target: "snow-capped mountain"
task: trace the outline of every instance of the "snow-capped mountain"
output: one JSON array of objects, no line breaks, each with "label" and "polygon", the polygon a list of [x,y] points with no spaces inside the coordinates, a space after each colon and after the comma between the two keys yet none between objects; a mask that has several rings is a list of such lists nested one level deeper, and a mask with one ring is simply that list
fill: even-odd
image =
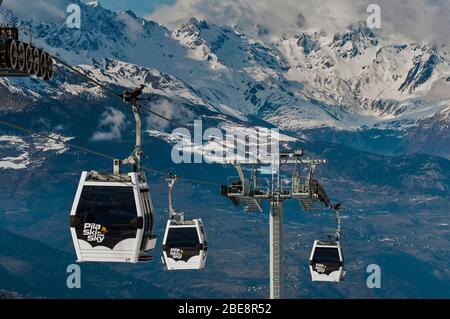
[{"label": "snow-capped mountain", "polygon": [[[445,111],[450,106],[450,78],[449,53],[446,47],[399,42],[393,38],[378,34],[361,23],[356,23],[335,34],[320,32],[308,33],[300,30],[296,36],[278,38],[252,37],[228,27],[219,26],[192,18],[174,31],[156,23],[139,18],[130,11],[116,13],[107,10],[96,1],[88,4],[82,4],[82,26],[80,30],[68,29],[64,23],[21,19],[6,8],[1,9],[1,15],[6,22],[30,27],[34,32],[34,43],[72,64],[79,64],[82,70],[98,80],[119,88],[135,86],[142,83],[147,84],[147,92],[169,97],[183,103],[200,105],[206,109],[244,120],[246,115],[252,115],[296,134],[302,130],[327,127],[342,130],[368,129],[373,128],[402,130],[425,125],[439,125],[448,135],[448,118]],[[69,96],[88,94],[98,98],[104,95],[99,89],[83,82],[76,76],[59,67],[53,82],[45,83],[32,79],[0,79],[0,89],[5,107],[16,107],[11,94],[23,93],[21,98],[31,100],[40,98],[63,99]]]},{"label": "snow-capped mountain", "polygon": [[[19,16],[4,6],[0,10],[0,21],[32,27],[33,42],[118,92],[145,84],[145,92],[153,98],[147,105],[162,115],[189,126],[197,119],[203,119],[203,128],[216,127],[242,132],[247,126],[282,127],[282,142],[328,161],[317,173],[331,198],[345,205],[344,236],[348,276],[338,289],[309,282],[308,258],[312,241],[321,238],[334,219],[324,211],[303,214],[296,205],[286,204],[285,233],[286,296],[297,298],[362,298],[448,297],[448,214],[450,182],[450,161],[433,155],[450,158],[449,54],[446,47],[406,42],[373,31],[358,22],[333,34],[300,30],[294,36],[271,37],[263,30],[255,36],[227,27],[191,18],[174,30],[137,17],[130,11],[115,13],[103,8],[97,0],[84,5],[77,0],[59,0],[63,14],[68,3],[79,3],[82,10],[81,30],[68,29],[62,18],[42,19]],[[207,268],[201,272],[175,273],[164,271],[158,261],[161,247],[158,243],[154,262],[128,267],[117,265],[83,265],[83,289],[66,289],[66,266],[76,261],[68,227],[68,215],[82,170],[111,171],[111,160],[73,148],[68,149],[60,143],[0,125],[0,251],[0,298],[20,295],[53,298],[70,297],[120,298],[141,297],[206,298],[264,298],[269,292],[266,263],[260,261],[267,258],[268,214],[252,215],[238,211],[220,193],[217,185],[197,184],[195,179],[220,184],[236,173],[233,168],[214,164],[175,164],[171,155],[174,143],[186,153],[207,155],[204,159],[215,159],[215,150],[223,145],[230,149],[236,145],[209,135],[200,146],[172,131],[176,126],[145,113],[144,159],[156,215],[156,232],[161,239],[167,220],[167,186],[162,175],[170,171],[183,177],[176,190],[176,207],[204,220],[211,245]],[[53,81],[46,82],[33,78],[0,78],[0,118],[72,143],[118,158],[127,157],[134,144],[134,125],[128,105],[57,64]],[[389,283],[387,289],[361,289],[367,280],[366,265],[373,261],[380,264]],[[410,276],[398,270],[400,264],[408,264],[417,276]]]}]

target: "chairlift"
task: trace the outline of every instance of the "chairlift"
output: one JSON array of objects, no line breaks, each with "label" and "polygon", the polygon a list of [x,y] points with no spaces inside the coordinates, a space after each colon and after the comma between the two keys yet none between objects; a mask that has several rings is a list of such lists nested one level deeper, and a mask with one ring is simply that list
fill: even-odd
[{"label": "chairlift", "polygon": [[204,268],[208,249],[208,243],[202,220],[200,219],[184,220],[184,212],[176,212],[172,206],[172,194],[173,186],[178,177],[171,175],[168,181],[169,187],[169,219],[167,222],[163,243],[163,252],[162,261],[167,270],[198,270]]}]

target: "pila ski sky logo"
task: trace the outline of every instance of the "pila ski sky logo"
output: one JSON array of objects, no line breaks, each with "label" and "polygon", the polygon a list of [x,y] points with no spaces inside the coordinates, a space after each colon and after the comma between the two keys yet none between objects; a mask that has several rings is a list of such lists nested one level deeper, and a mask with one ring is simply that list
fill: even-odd
[{"label": "pila ski sky logo", "polygon": [[94,242],[100,243],[104,241],[105,235],[108,231],[107,227],[100,224],[92,223],[85,223],[84,226],[83,235],[88,237],[87,238],[87,242]]},{"label": "pila ski sky logo", "polygon": [[172,248],[171,247],[169,255],[174,259],[181,259],[183,256],[183,250],[179,248]]}]

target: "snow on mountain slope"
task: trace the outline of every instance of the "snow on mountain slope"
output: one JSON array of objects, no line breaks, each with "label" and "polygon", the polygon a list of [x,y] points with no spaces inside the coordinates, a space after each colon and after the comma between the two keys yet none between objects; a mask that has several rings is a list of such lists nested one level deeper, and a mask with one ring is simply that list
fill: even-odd
[{"label": "snow on mountain slope", "polygon": [[288,78],[305,84],[305,91],[307,95],[327,103],[335,103],[357,115],[373,117],[373,123],[393,119],[403,113],[410,114],[412,118],[417,119],[415,112],[417,101],[424,100],[430,88],[434,83],[443,81],[450,72],[448,60],[441,57],[435,48],[428,46],[420,47],[416,44],[381,44],[372,31],[362,24],[351,25],[344,33],[334,35],[333,39],[322,33],[316,33],[312,35],[300,34],[293,38],[280,40],[279,46],[288,58],[292,67],[287,73]]},{"label": "snow on mountain slope", "polygon": [[[298,132],[304,128],[329,127],[348,130],[370,127],[406,128],[433,117],[450,104],[450,78],[449,55],[447,48],[399,42],[376,33],[361,23],[352,24],[346,30],[333,34],[299,32],[295,37],[255,38],[232,29],[192,18],[178,29],[170,30],[159,24],[136,17],[133,12],[111,12],[97,3],[81,4],[83,23],[81,31],[69,29],[63,24],[50,21],[23,20],[5,8],[0,11],[5,21],[31,27],[34,32],[34,42],[73,64],[82,64],[81,69],[100,80],[117,87],[131,87],[141,83],[149,84],[148,92],[199,105],[242,119],[243,114],[253,115],[286,129]],[[66,72],[59,72],[53,82],[41,83],[32,79],[14,80],[0,79],[0,86],[35,99],[45,96],[63,98],[68,95],[81,95],[87,93],[100,97],[102,93]]]},{"label": "snow on mountain slope", "polygon": [[[275,137],[268,128],[256,126],[251,128],[226,122],[222,122],[219,126],[223,136],[213,136],[215,135],[203,136],[202,144],[197,144],[193,141],[192,137],[174,132],[170,134],[156,130],[147,130],[146,133],[150,136],[156,137],[166,141],[169,145],[175,145],[173,150],[191,156],[195,154],[203,156],[204,160],[209,163],[218,163],[225,164],[236,161],[240,161],[255,162],[269,159],[260,154],[258,158],[258,151],[248,151],[251,150],[264,149],[268,150],[270,147],[270,139]],[[280,144],[280,148],[285,149],[289,147],[289,142],[294,142],[298,141],[297,139],[280,133],[276,136]],[[246,136],[248,139],[228,139],[235,136]],[[248,148],[246,153],[246,147]]]},{"label": "snow on mountain slope", "polygon": [[[0,137],[0,149],[2,156],[0,159],[0,169],[24,169],[32,165],[35,166],[39,166],[45,159],[45,157],[35,156],[35,152],[50,152],[60,154],[66,151],[67,149],[65,145],[52,140],[41,137],[35,137],[26,141],[23,137],[4,135]],[[71,137],[65,137],[58,134],[52,134],[51,137],[64,141],[68,141],[72,139]]]},{"label": "snow on mountain slope", "polygon": [[[93,65],[80,65],[81,71],[96,80],[111,87],[124,88],[135,88],[142,84],[145,84],[144,93],[151,93],[163,96],[169,97],[174,100],[188,102],[198,104],[208,105],[207,101],[200,98],[196,95],[193,89],[186,84],[167,74],[162,73],[155,69],[142,67],[134,64],[108,59],[103,59],[100,61],[94,61]],[[75,83],[62,82],[66,91],[72,93],[77,92],[77,88],[79,88],[79,84]],[[87,84],[92,88],[88,89],[94,94],[93,92],[106,93],[97,87],[92,87],[91,83]],[[87,89],[84,87],[77,93],[84,93]],[[209,106],[210,110],[214,110],[213,106]]]},{"label": "snow on mountain slope", "polygon": [[[146,68],[133,64],[106,58],[107,59],[93,60],[92,65],[84,64],[76,66],[77,69],[97,81],[103,83],[120,92],[124,89],[133,89],[142,84],[146,85],[144,93],[164,96],[181,102],[201,105],[211,110],[215,110],[208,102],[198,97],[193,89],[186,84],[169,75],[152,68]],[[29,100],[38,101],[41,99],[63,99],[78,96],[88,95],[97,98],[102,98],[108,96],[107,92],[90,82],[85,81],[77,75],[67,70],[61,65],[57,63],[57,69],[53,80],[48,82],[39,81],[33,78],[18,78],[0,79],[0,86],[3,85],[11,95],[26,95]],[[4,107],[8,107],[8,103],[4,102]]]}]

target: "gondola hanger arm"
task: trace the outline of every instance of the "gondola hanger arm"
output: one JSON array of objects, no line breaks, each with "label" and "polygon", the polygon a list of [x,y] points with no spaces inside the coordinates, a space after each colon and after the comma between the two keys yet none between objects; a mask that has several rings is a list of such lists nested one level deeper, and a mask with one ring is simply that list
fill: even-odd
[{"label": "gondola hanger arm", "polygon": [[168,208],[169,218],[170,220],[174,220],[176,216],[180,217],[180,221],[184,223],[184,213],[182,212],[178,213],[173,207],[173,188],[176,182],[179,178],[179,177],[173,174],[169,173],[169,174],[168,178],[164,179],[168,182]]},{"label": "gondola hanger arm", "polygon": [[337,223],[337,227],[335,237],[336,235],[336,242],[340,242],[341,236],[341,220],[340,211],[342,208],[342,203],[338,202],[338,203],[332,205],[332,207],[331,207],[335,213],[335,215]]},{"label": "gondola hanger arm", "polygon": [[142,149],[142,127],[141,108],[137,102],[138,97],[142,94],[142,92],[145,87],[144,85],[141,85],[133,91],[125,91],[122,95],[123,101],[131,104],[135,120],[135,145],[133,150],[131,154],[126,158],[122,160],[114,160],[114,174],[120,174],[120,164],[128,164],[133,166],[133,171],[138,173],[141,169],[140,162],[143,154]]}]

